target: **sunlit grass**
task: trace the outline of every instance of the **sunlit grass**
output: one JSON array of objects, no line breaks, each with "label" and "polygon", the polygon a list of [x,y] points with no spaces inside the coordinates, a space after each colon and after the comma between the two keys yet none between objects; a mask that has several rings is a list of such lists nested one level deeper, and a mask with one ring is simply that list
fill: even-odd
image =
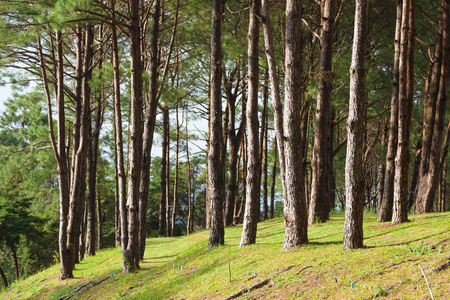
[{"label": "sunlit grass", "polygon": [[[411,222],[397,226],[376,223],[375,215],[366,215],[364,222],[365,248],[351,251],[342,251],[342,237],[344,218],[342,214],[333,215],[328,223],[309,226],[309,244],[287,252],[281,250],[284,234],[283,219],[269,220],[258,224],[257,244],[239,249],[242,226],[226,228],[226,245],[213,249],[207,249],[209,231],[196,232],[190,236],[171,238],[148,238],[145,258],[141,265],[141,270],[133,274],[121,274],[122,263],[120,249],[107,249],[98,252],[96,256],[86,258],[75,270],[75,279],[58,282],[59,267],[55,266],[15,284],[6,292],[0,293],[0,299],[55,299],[59,296],[71,293],[81,284],[108,276],[112,277],[98,285],[90,287],[81,294],[76,295],[76,299],[215,299],[222,299],[231,294],[264,279],[289,266],[294,267],[274,278],[271,284],[245,294],[242,299],[250,298],[287,299],[295,298],[308,299],[362,299],[377,295],[386,295],[398,299],[427,298],[430,293],[418,267],[419,263],[426,273],[448,260],[450,239],[450,212],[411,217]],[[435,297],[441,297],[450,294],[449,270],[427,276]],[[228,260],[231,271],[231,283],[229,273]]]}]

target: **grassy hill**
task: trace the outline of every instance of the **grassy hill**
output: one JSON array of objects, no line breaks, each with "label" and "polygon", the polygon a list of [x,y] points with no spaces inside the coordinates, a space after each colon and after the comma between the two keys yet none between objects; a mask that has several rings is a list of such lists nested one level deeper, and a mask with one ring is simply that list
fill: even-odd
[{"label": "grassy hill", "polygon": [[[399,299],[430,299],[430,293],[419,266],[423,268],[436,299],[446,299],[450,293],[450,268],[446,269],[450,261],[450,213],[411,216],[411,222],[398,226],[376,223],[376,216],[366,216],[364,220],[365,249],[350,251],[342,251],[342,235],[344,219],[343,215],[333,216],[328,223],[309,226],[309,244],[288,252],[281,251],[284,234],[284,226],[282,218],[259,223],[257,244],[244,248],[238,248],[242,227],[226,228],[226,245],[216,249],[207,249],[208,231],[198,232],[189,236],[173,238],[152,238],[147,240],[145,258],[141,265],[142,269],[134,274],[121,274],[121,249],[108,249],[99,251],[95,257],[86,258],[77,268],[74,279],[58,282],[59,266],[54,266],[40,273],[13,284],[9,290],[0,292],[0,299],[66,299],[70,296],[75,299],[223,299],[258,282],[271,278],[267,284],[240,295],[237,299],[368,299],[378,296]],[[231,284],[229,274],[229,265],[231,270]],[[440,265],[443,270],[436,270]]]}]

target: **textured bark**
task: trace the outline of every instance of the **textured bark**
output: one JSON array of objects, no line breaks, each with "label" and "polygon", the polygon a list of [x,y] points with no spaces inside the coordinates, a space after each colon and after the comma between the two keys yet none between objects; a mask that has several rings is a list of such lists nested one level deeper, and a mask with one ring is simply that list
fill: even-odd
[{"label": "textured bark", "polygon": [[356,0],[355,17],[353,45],[350,72],[350,82],[349,113],[347,121],[347,149],[345,169],[345,189],[346,195],[345,218],[343,244],[345,250],[363,247],[363,220],[364,198],[364,183],[362,166],[363,162],[363,143],[365,112],[366,93],[365,86],[365,76],[366,74],[364,66],[367,43],[368,21],[368,0]]},{"label": "textured bark", "polygon": [[424,125],[422,155],[421,165],[419,173],[419,184],[416,197],[414,214],[433,212],[433,203],[438,185],[441,169],[440,158],[443,139],[446,105],[448,95],[449,79],[449,49],[450,45],[448,36],[449,32],[449,1],[441,0],[441,15],[440,30],[437,45],[441,45],[440,47],[436,46],[441,51],[435,58],[435,62],[432,68],[437,73],[434,77],[432,76],[429,88],[426,95],[431,97],[424,102]]},{"label": "textured bark", "polygon": [[[74,277],[69,262],[69,258],[67,250],[67,222],[68,208],[70,199],[69,180],[69,175],[65,142],[66,137],[65,120],[64,91],[63,90],[64,86],[63,57],[63,46],[61,32],[57,30],[56,34],[57,60],[57,66],[56,71],[57,81],[55,89],[56,90],[57,120],[57,131],[58,135],[57,146],[54,150],[55,157],[58,163],[58,175],[59,197],[60,213],[59,236],[60,273],[60,280]],[[51,106],[50,99],[47,99],[48,103],[48,115],[51,116]]]},{"label": "textured bark", "polygon": [[252,0],[250,10],[250,17],[248,35],[248,75],[249,79],[248,84],[248,91],[246,115],[247,138],[248,140],[247,178],[246,189],[246,201],[243,224],[243,228],[240,245],[241,247],[256,243],[257,224],[259,215],[260,199],[260,172],[259,143],[258,101],[259,73],[259,58],[258,53],[259,31],[259,24],[261,5],[261,0]]},{"label": "textured bark", "polygon": [[390,108],[391,112],[389,128],[388,145],[386,160],[385,174],[382,201],[379,207],[377,222],[384,222],[391,221],[392,217],[392,212],[394,189],[395,165],[395,155],[397,150],[398,136],[398,107],[399,85],[399,70],[400,48],[401,27],[402,19],[402,0],[396,0],[396,26],[394,42],[394,52],[393,81],[393,87]]},{"label": "textured bark", "polygon": [[140,259],[143,259],[145,250],[145,240],[147,236],[146,226],[148,203],[148,193],[150,177],[151,151],[156,120],[156,113],[158,101],[157,96],[158,62],[158,50],[160,11],[160,0],[155,0],[153,6],[152,23],[150,43],[149,90],[147,108],[145,118],[145,124],[143,136],[143,148],[142,169],[139,196],[139,243]]},{"label": "textured bark", "polygon": [[222,0],[213,0],[212,4],[211,33],[211,58],[210,93],[210,101],[209,105],[210,111],[210,115],[209,146],[207,172],[208,172],[210,207],[210,236],[208,246],[210,248],[224,244],[224,228],[223,217],[224,189],[223,174],[221,158],[223,144],[222,127],[222,114],[221,91],[222,62],[221,41],[221,19],[223,8]]},{"label": "textured bark", "polygon": [[309,224],[313,224],[317,219],[321,222],[325,222],[329,219],[331,190],[331,171],[330,173],[331,165],[332,153],[330,153],[331,147],[331,95],[333,84],[334,73],[332,71],[332,55],[334,31],[335,5],[335,0],[323,0],[321,4],[321,49],[319,73],[317,101],[316,107],[314,145],[311,163],[312,182],[311,187],[311,199],[309,209]]},{"label": "textured bark", "polygon": [[[166,214],[168,210],[166,200],[166,184],[167,174],[166,176],[167,170],[167,163],[166,165],[167,160],[166,155],[167,155],[166,148],[166,140],[163,133],[162,153],[161,158],[161,174],[160,189],[159,212],[159,236],[165,236],[166,232],[167,223],[166,222]],[[165,131],[165,126],[163,126],[163,131]]]},{"label": "textured bark", "polygon": [[67,241],[67,246],[69,253],[69,261],[72,270],[79,261],[79,253],[80,229],[81,219],[83,215],[82,210],[82,205],[85,198],[86,178],[86,159],[89,140],[90,103],[91,95],[90,81],[92,73],[91,67],[93,56],[93,29],[91,25],[88,25],[85,31],[85,35],[83,65],[82,90],[82,97],[77,101],[82,101],[81,106],[81,111],[76,108],[76,115],[81,113],[80,118],[79,138],[77,143],[73,145],[72,173],[71,180],[70,200],[68,216]]},{"label": "textured bark", "polygon": [[392,224],[398,224],[408,221],[407,214],[408,198],[409,194],[408,183],[408,173],[410,156],[409,151],[409,147],[411,120],[414,89],[414,44],[415,40],[414,31],[414,20],[415,0],[405,0],[402,7],[403,13],[401,38],[400,47],[399,72],[399,81],[398,130],[398,143],[395,161],[394,195],[393,202]]},{"label": "textured bark", "polygon": [[229,119],[228,138],[229,151],[228,160],[228,180],[226,200],[224,223],[227,226],[233,225],[234,208],[238,191],[238,158],[239,146],[242,140],[244,132],[244,128],[246,121],[245,116],[245,112],[243,112],[240,126],[237,135],[235,131],[236,115],[235,111],[238,93],[240,89],[239,82],[240,84],[240,71],[239,73],[240,66],[237,62],[236,68],[232,73],[238,72],[233,92],[230,81],[235,78],[231,75],[229,80],[223,75],[224,87],[227,98],[227,106]]},{"label": "textured bark", "polygon": [[[115,150],[117,165],[117,174],[118,180],[117,184],[118,194],[118,204],[120,219],[120,240],[122,251],[122,257],[125,258],[125,252],[127,247],[128,241],[127,208],[126,210],[126,178],[124,157],[123,142],[122,120],[121,105],[120,80],[120,62],[118,54],[117,33],[116,23],[113,23],[111,28],[112,38],[112,52],[113,70],[114,108],[115,136]],[[113,18],[114,20],[115,12],[115,0],[111,2]]]},{"label": "textured bark", "polygon": [[271,90],[272,103],[274,118],[275,135],[278,142],[276,144],[278,151],[280,166],[280,178],[282,183],[283,197],[286,197],[285,182],[285,156],[284,145],[283,116],[282,106],[280,96],[280,89],[275,58],[272,33],[270,24],[270,19],[269,0],[262,0],[262,19],[264,35],[264,39],[265,51],[268,63],[269,75]]},{"label": "textured bark", "polygon": [[[101,105],[102,105],[101,101],[98,101],[96,111],[96,116],[93,136],[91,136],[88,150],[87,165],[88,163],[87,172],[87,190],[86,203],[87,207],[86,242],[86,255],[89,256],[95,255],[96,235],[95,221],[96,219],[96,206],[97,192],[96,188],[97,182],[96,183],[98,153],[99,143],[99,130],[101,125],[102,111]],[[97,222],[101,229],[101,221],[99,217],[97,217]],[[101,207],[97,204],[97,208],[100,213]]]},{"label": "textured bark", "polygon": [[306,202],[304,190],[304,173],[303,168],[301,120],[302,100],[301,47],[300,43],[301,37],[302,0],[288,0],[286,4],[285,47],[285,98],[283,127],[284,133],[284,138],[277,141],[284,142],[285,159],[285,180],[284,209],[285,233],[283,249],[287,250],[304,243],[308,243],[307,228],[307,215]]},{"label": "textured bark", "polygon": [[142,72],[140,40],[141,36],[139,9],[140,0],[129,0],[130,26],[130,58],[131,90],[130,107],[131,113],[130,152],[128,182],[127,206],[128,228],[128,242],[124,257],[123,272],[125,273],[139,269],[139,193],[143,146],[142,139],[142,112],[143,108],[142,93]]}]

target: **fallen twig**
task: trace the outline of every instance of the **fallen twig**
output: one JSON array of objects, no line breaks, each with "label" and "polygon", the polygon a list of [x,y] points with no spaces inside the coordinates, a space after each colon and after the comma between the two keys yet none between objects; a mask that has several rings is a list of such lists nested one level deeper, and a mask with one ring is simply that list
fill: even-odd
[{"label": "fallen twig", "polygon": [[418,265],[426,282],[430,293],[431,299],[434,300],[434,297],[430,286],[426,276],[421,266],[419,265],[421,264]]},{"label": "fallen twig", "polygon": [[272,281],[273,278],[281,274],[282,273],[287,271],[294,267],[295,266],[290,266],[276,273],[272,276],[271,277],[264,280],[256,283],[251,286],[252,287],[245,288],[231,295],[224,299],[227,300],[234,299],[249,291],[259,288],[268,284]]}]

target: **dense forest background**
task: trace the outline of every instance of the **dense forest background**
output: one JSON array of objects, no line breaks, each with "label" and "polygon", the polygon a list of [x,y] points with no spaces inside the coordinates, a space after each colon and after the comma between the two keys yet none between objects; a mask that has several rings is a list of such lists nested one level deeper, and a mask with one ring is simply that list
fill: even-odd
[{"label": "dense forest background", "polygon": [[448,205],[447,151],[449,130],[447,100],[449,77],[449,2],[444,0],[426,0],[416,4],[413,0],[351,1],[342,0],[298,1],[247,1],[113,0],[0,1],[0,46],[1,84],[10,85],[13,91],[0,118],[0,270],[4,286],[18,278],[28,276],[54,263],[61,263],[61,279],[71,278],[75,264],[104,247],[122,247],[125,273],[138,268],[148,236],[176,236],[207,228],[211,230],[210,247],[226,242],[222,227],[243,224],[241,247],[255,242],[258,221],[284,216],[286,228],[284,250],[307,242],[307,223],[324,222],[335,212],[346,211],[344,248],[362,247],[362,210],[376,211],[380,222],[406,223],[407,213],[444,212]]}]

